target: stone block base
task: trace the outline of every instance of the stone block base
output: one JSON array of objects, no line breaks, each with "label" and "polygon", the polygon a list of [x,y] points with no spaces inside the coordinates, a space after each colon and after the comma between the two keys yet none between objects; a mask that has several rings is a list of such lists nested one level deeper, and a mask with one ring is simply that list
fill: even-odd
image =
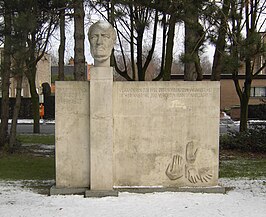
[{"label": "stone block base", "polygon": [[52,186],[50,189],[50,195],[71,195],[75,194],[84,195],[87,189],[88,191],[88,188],[57,188],[56,186]]},{"label": "stone block base", "polygon": [[103,197],[107,197],[109,196],[114,197],[118,197],[118,191],[114,190],[107,191],[101,190],[103,191],[97,190],[87,190],[85,193],[85,197],[99,197],[97,198]]},{"label": "stone block base", "polygon": [[145,193],[164,192],[181,192],[200,193],[216,193],[225,194],[226,192],[226,191],[225,187],[219,186],[214,186],[210,187],[187,187],[173,188],[169,188],[151,187],[153,188],[146,187],[148,188],[142,187],[141,188],[135,187],[130,188],[126,187],[124,188],[122,187],[115,187],[115,191],[116,190],[120,192],[140,193]]}]

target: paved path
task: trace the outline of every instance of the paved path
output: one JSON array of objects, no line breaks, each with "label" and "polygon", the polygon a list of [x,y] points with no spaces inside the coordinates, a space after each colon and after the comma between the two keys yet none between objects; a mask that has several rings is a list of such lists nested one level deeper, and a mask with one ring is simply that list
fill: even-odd
[{"label": "paved path", "polygon": [[[40,124],[40,133],[43,134],[55,134],[55,125],[53,124],[47,124],[43,123],[45,124]],[[29,134],[33,133],[33,124],[18,124],[17,129],[17,133],[25,133]],[[9,125],[9,130],[10,128],[10,123]]]}]

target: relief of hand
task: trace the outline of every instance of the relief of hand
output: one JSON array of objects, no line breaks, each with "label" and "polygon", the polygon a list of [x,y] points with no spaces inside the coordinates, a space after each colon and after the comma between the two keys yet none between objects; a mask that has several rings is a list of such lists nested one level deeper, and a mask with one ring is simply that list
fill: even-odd
[{"label": "relief of hand", "polygon": [[199,180],[200,176],[199,178],[199,174],[198,174],[196,169],[194,168],[189,168],[187,172],[187,177],[190,182],[195,184],[199,181],[196,180]]},{"label": "relief of hand", "polygon": [[201,168],[201,170],[200,168],[198,172],[199,174],[199,180],[202,182],[209,182],[211,180],[212,176],[211,171],[210,173],[209,168]]},{"label": "relief of hand", "polygon": [[192,164],[194,164],[196,160],[198,149],[194,144],[193,142],[189,142],[186,147],[186,159],[187,163]]},{"label": "relief of hand", "polygon": [[168,166],[165,173],[166,173],[166,175],[170,178],[168,179],[175,180],[181,178],[183,175],[183,162],[182,157],[178,155],[174,155],[172,161]]}]

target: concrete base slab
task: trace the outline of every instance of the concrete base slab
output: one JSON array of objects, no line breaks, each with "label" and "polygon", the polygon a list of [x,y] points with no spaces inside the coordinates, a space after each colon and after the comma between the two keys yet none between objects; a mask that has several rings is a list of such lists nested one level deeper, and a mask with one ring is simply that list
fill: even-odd
[{"label": "concrete base slab", "polygon": [[84,195],[87,189],[88,191],[88,188],[57,188],[55,185],[50,188],[50,195],[70,195],[75,194]]},{"label": "concrete base slab", "polygon": [[226,192],[226,191],[225,187],[219,186],[214,186],[212,187],[189,187],[171,188],[163,188],[151,187],[153,188],[146,187],[148,188],[143,187],[137,188],[139,187],[134,187],[130,188],[126,187],[115,187],[113,188],[120,192],[141,193],[145,193],[164,192],[181,192],[200,193],[216,193],[225,194]]},{"label": "concrete base slab", "polygon": [[85,193],[85,197],[107,197],[109,196],[114,197],[118,197],[118,191],[114,190],[107,191],[105,190],[106,191],[102,190],[103,191],[97,190],[87,190]]}]

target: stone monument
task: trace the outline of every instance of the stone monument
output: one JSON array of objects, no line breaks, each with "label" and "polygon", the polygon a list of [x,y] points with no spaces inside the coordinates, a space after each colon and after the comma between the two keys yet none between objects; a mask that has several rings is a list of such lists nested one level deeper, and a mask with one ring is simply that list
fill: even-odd
[{"label": "stone monument", "polygon": [[210,192],[224,192],[224,188],[218,187],[219,153],[220,82],[207,81],[195,82],[182,81],[154,82],[113,82],[113,69],[110,65],[110,56],[115,42],[116,34],[111,25],[107,22],[99,21],[91,26],[88,33],[94,64],[90,72],[91,81],[69,82],[56,82],[56,185],[51,189],[50,194],[66,194],[81,193],[89,197],[117,196],[119,191],[126,191],[145,192],[170,190],[175,191]]},{"label": "stone monument", "polygon": [[98,21],[89,28],[88,35],[91,53],[94,59],[94,67],[91,68],[90,73],[90,160],[91,164],[90,173],[90,190],[86,191],[86,196],[103,195],[105,196],[110,195],[117,195],[117,191],[113,191],[113,105],[112,101],[113,97],[113,69],[110,65],[110,58],[116,39],[116,33],[112,26],[108,22],[102,21]]}]

